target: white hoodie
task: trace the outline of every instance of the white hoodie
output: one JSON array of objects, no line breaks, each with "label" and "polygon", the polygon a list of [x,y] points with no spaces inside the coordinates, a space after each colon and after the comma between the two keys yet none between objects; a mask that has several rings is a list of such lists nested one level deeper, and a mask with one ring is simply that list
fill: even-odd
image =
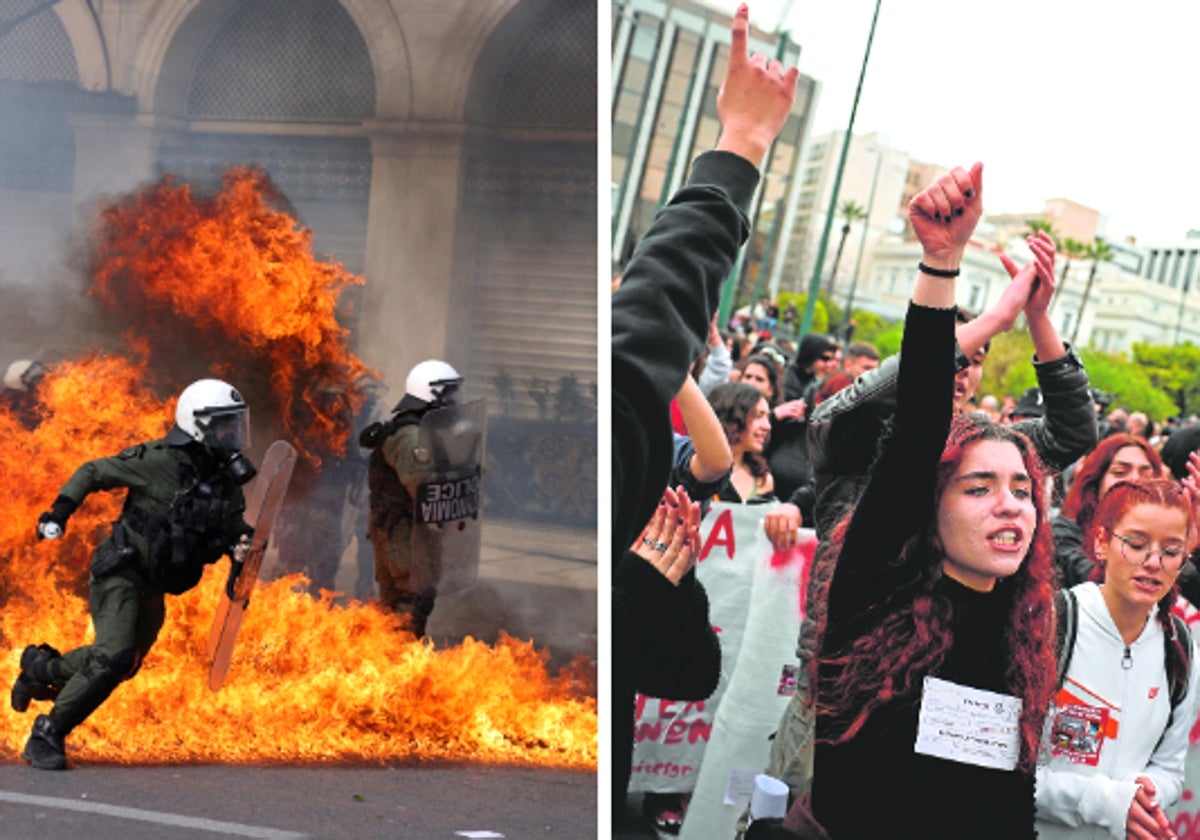
[{"label": "white hoodie", "polygon": [[1073,588],[1079,607],[1076,641],[1065,681],[1049,715],[1036,775],[1037,830],[1039,838],[1125,838],[1128,812],[1137,788],[1134,779],[1144,775],[1153,780],[1158,801],[1165,808],[1175,805],[1181,795],[1190,730],[1194,721],[1198,669],[1193,655],[1187,694],[1175,711],[1170,729],[1163,735],[1171,710],[1162,631],[1153,609],[1140,636],[1127,649],[1095,583],[1087,582]]}]

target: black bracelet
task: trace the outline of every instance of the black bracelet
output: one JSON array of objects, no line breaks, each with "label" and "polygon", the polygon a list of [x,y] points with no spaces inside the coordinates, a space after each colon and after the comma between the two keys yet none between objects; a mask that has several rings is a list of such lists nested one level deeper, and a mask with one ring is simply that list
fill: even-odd
[{"label": "black bracelet", "polygon": [[931,276],[942,278],[954,278],[960,276],[960,268],[948,269],[949,270],[940,269],[936,269],[928,266],[920,261],[918,265],[920,271]]}]

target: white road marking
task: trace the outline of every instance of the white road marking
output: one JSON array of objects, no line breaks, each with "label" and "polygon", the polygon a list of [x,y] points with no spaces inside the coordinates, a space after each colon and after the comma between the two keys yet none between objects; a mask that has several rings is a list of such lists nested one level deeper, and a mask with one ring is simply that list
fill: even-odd
[{"label": "white road marking", "polygon": [[276,829],[252,826],[201,818],[188,817],[180,815],[64,798],[27,795],[0,791],[0,801],[71,811],[97,814],[164,825],[267,840],[305,840],[310,835]]}]

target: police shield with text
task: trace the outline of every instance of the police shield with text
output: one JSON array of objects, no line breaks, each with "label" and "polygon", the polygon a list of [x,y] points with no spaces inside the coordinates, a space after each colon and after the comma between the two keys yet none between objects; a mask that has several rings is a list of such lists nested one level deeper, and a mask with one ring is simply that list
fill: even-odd
[{"label": "police shield with text", "polygon": [[240,560],[252,531],[243,518],[245,507],[242,486],[254,476],[255,468],[241,451],[249,445],[249,409],[238,391],[222,380],[202,379],[185,388],[177,402],[174,426],[164,438],[131,446],[115,456],[91,461],[78,468],[37,523],[38,539],[56,539],[64,533],[69,518],[93,491],[127,488],[124,506],[108,537],[94,550],[89,569],[89,609],[95,632],[92,643],[62,654],[46,643],[26,647],[21,657],[21,670],[12,688],[11,701],[14,710],[24,712],[32,700],[54,700],[53,709],[37,716],[21,757],[37,769],[60,770],[66,767],[64,738],[108,698],[121,682],[134,676],[158,636],[165,617],[164,593],[181,594],[198,584],[205,567],[226,554]]},{"label": "police shield with text", "polygon": [[410,617],[414,635],[423,636],[438,593],[458,590],[472,584],[477,576],[480,548],[481,479],[485,445],[486,407],[484,399],[461,405],[457,400],[463,380],[452,366],[442,360],[427,360],[413,367],[406,380],[406,394],[397,405],[390,420],[368,426],[360,437],[360,445],[373,450],[369,461],[370,517],[368,532],[375,551],[376,578],[383,606]]}]

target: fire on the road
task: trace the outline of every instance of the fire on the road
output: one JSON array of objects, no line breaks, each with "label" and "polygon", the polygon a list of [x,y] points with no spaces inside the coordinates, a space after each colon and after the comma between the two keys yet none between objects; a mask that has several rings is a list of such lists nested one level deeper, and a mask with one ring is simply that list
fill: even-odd
[{"label": "fire on the road", "polygon": [[[346,349],[346,336],[333,316],[341,288],[359,280],[339,266],[313,260],[307,233],[264,198],[265,182],[245,170],[228,178],[220,195],[203,203],[168,181],[105,211],[94,257],[95,297],[106,309],[128,313],[125,355],[96,355],[55,365],[41,392],[41,424],[31,432],[0,410],[0,471],[9,490],[0,522],[0,686],[12,684],[24,645],[45,642],[65,651],[91,638],[86,601],[86,570],[90,552],[120,511],[120,494],[94,493],[73,517],[62,540],[36,542],[33,525],[76,466],[166,433],[173,419],[173,397],[182,383],[151,362],[189,340],[184,351],[205,360],[213,373],[237,379],[240,372],[260,370],[278,430],[315,464],[349,437],[343,418],[325,415],[308,384],[315,372],[350,383],[366,367]],[[67,739],[69,757],[82,762],[153,763],[282,763],[440,759],[594,769],[597,759],[597,714],[589,667],[582,661],[554,676],[533,644],[505,637],[492,646],[471,640],[440,650],[414,639],[397,619],[369,604],[342,605],[306,594],[297,575],[258,587],[251,601],[228,680],[216,694],[206,688],[205,642],[229,566],[221,560],[189,594],[168,598],[166,623],[143,668]],[[15,761],[40,703],[23,716],[4,705],[0,725],[4,752]]]}]

